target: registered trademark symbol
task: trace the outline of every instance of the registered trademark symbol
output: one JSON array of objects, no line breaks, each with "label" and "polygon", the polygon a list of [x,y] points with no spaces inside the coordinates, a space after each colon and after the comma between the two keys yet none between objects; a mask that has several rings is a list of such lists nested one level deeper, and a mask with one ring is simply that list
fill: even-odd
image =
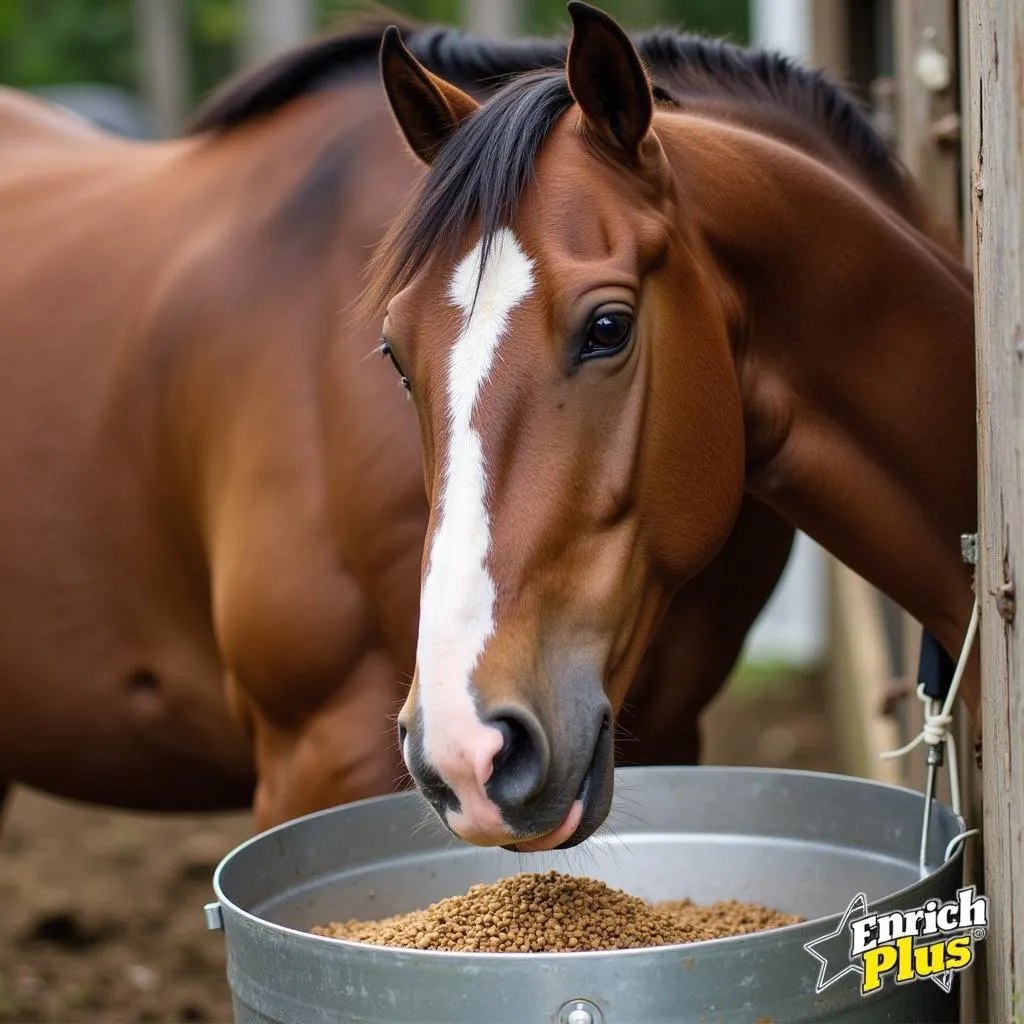
[{"label": "registered trademark symbol", "polygon": [[972,929],[972,938],[976,941],[981,941],[985,939],[986,935],[986,929],[981,927],[976,927]]}]

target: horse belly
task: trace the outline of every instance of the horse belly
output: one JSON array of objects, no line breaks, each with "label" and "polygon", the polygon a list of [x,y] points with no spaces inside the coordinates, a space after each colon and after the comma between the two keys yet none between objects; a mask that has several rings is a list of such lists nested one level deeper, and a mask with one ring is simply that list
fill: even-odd
[{"label": "horse belly", "polygon": [[55,608],[56,601],[30,602],[0,592],[0,776],[58,796],[131,809],[193,811],[242,808],[250,805],[255,780],[249,744],[227,710],[219,662],[172,628],[146,642],[136,620],[118,619],[110,602],[97,595],[72,610]]}]

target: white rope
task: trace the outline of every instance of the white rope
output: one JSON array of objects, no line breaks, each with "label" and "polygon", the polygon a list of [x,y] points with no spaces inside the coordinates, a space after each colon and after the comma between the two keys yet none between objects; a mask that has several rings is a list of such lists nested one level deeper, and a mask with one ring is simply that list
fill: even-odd
[{"label": "white rope", "polygon": [[[892,759],[904,756],[909,753],[923,742],[933,745],[940,743],[949,736],[949,730],[953,723],[953,716],[942,711],[936,711],[937,702],[924,694],[924,685],[922,682],[916,689],[917,698],[925,705],[923,729],[911,742],[896,750],[883,752],[879,756],[883,759]],[[952,685],[949,693],[954,693]]]},{"label": "white rope", "polygon": [[942,706],[924,694],[922,683],[916,689],[917,696],[925,705],[923,729],[915,738],[903,747],[893,751],[882,752],[879,756],[884,759],[892,759],[904,756],[924,742],[933,746],[945,741],[948,745],[951,798],[954,812],[959,816],[961,803],[956,746],[951,727],[953,723],[952,709],[966,668],[977,631],[980,613],[979,602],[975,599],[969,624],[949,691]]},{"label": "white rope", "polygon": [[980,834],[980,829],[976,828],[972,828],[964,831],[953,837],[947,845],[944,854],[943,863],[948,862],[956,846],[965,842],[967,838]]}]

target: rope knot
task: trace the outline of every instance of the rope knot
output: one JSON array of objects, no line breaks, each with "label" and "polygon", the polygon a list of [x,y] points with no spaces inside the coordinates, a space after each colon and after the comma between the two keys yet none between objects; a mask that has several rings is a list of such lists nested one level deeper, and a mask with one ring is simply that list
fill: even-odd
[{"label": "rope knot", "polygon": [[[951,709],[941,707],[924,693],[924,684],[919,684],[916,689],[917,698],[924,704],[923,725],[922,729],[913,740],[898,750],[884,752],[879,756],[884,759],[890,759],[906,755],[922,743],[934,746],[944,742],[952,742],[950,731],[954,721]],[[939,710],[933,711],[937,706]]]},{"label": "rope knot", "polygon": [[[924,715],[924,721],[921,735],[924,742],[932,746],[938,745],[946,740],[953,723],[953,715],[940,712],[931,714],[926,711]],[[922,700],[928,701],[928,698],[919,693]]]}]

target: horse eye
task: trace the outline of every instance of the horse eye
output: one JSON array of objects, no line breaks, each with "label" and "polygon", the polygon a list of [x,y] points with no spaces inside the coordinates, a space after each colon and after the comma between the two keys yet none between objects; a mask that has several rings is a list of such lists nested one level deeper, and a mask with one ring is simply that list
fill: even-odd
[{"label": "horse eye", "polygon": [[594,316],[588,325],[581,352],[581,359],[611,356],[621,351],[630,340],[633,324],[633,315],[623,311],[604,311]]},{"label": "horse eye", "polygon": [[380,347],[381,354],[389,359],[400,377],[401,383],[406,392],[411,394],[411,386],[409,380],[405,375],[400,366],[395,356],[392,348],[388,340],[382,337]]}]

